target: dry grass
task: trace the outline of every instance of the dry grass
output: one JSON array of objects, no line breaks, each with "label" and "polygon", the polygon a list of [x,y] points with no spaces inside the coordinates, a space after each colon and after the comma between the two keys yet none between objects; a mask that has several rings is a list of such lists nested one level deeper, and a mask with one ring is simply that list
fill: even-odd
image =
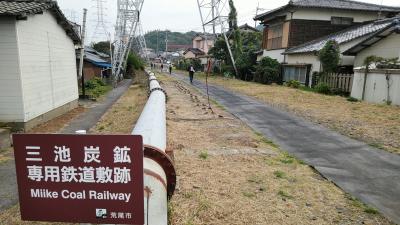
[{"label": "dry grass", "polygon": [[195,90],[166,76],[160,77],[169,95],[167,114],[168,118],[168,147],[174,150],[174,154],[178,178],[178,186],[170,204],[170,222],[177,225],[206,224],[362,224],[391,224],[386,219],[379,215],[363,212],[367,208],[362,204],[356,204],[347,195],[334,185],[321,177],[310,168],[287,154],[283,153],[267,140],[256,134],[243,123],[214,105],[214,114],[209,110],[206,103],[206,99]]},{"label": "dry grass", "polygon": [[39,125],[28,131],[28,133],[55,133],[59,132],[62,128],[86,110],[84,106],[80,106],[60,116],[45,123]]},{"label": "dry grass", "polygon": [[[312,121],[321,124],[353,138],[363,141],[375,147],[395,153],[400,154],[400,107],[394,106],[371,104],[363,102],[349,102],[345,97],[323,95],[316,93],[275,85],[263,85],[252,82],[248,82],[216,76],[212,76],[208,79],[210,83],[219,85],[237,92],[254,97],[271,105],[277,107],[287,110]],[[204,76],[200,75],[197,79],[204,79]]]},{"label": "dry grass", "polygon": [[104,114],[95,127],[91,129],[90,133],[101,134],[130,134],[147,100],[147,92],[146,90],[147,78],[143,72],[138,72],[138,74],[135,78],[133,85],[131,85],[127,92],[108,110],[106,114]]},{"label": "dry grass", "polygon": [[9,147],[11,148],[0,149],[0,164],[9,160],[13,159],[13,148]]},{"label": "dry grass", "polygon": [[50,222],[52,223],[39,222],[25,221],[21,221],[20,216],[19,204],[7,210],[0,213],[0,224],[3,225],[74,225],[70,223],[58,223]]}]

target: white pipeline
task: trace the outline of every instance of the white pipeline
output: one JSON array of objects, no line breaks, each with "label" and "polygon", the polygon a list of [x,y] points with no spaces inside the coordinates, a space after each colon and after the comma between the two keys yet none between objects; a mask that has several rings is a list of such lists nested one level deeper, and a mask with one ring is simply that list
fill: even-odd
[{"label": "white pipeline", "polygon": [[144,190],[145,196],[144,200],[145,206],[145,224],[152,225],[168,225],[168,198],[171,197],[175,187],[176,179],[175,170],[172,161],[166,153],[166,95],[153,73],[147,71],[149,78],[149,98],[135,127],[131,134],[142,136],[144,145]]}]

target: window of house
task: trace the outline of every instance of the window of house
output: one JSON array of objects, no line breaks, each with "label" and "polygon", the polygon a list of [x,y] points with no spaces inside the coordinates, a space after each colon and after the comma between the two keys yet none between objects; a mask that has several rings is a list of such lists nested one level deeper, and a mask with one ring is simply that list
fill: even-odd
[{"label": "window of house", "polygon": [[277,49],[282,48],[282,44],[283,28],[283,24],[276,24],[278,25],[273,25],[268,28],[268,34],[267,49],[271,50],[272,49]]},{"label": "window of house", "polygon": [[296,80],[303,84],[305,84],[307,79],[307,67],[305,66],[285,66],[284,68],[283,77],[283,81],[286,82],[290,81],[291,80]]},{"label": "window of house", "polygon": [[354,21],[354,18],[346,17],[331,17],[331,24],[336,25],[352,25]]}]

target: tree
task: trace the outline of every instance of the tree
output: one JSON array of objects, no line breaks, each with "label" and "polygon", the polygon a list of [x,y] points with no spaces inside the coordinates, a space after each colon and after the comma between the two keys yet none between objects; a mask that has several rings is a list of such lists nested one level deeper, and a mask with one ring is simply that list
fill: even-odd
[{"label": "tree", "polygon": [[168,30],[164,31],[160,31],[154,30],[146,33],[145,36],[147,47],[152,49],[157,50],[157,42],[158,44],[158,50],[160,51],[164,51],[165,49],[165,43],[166,33],[168,36],[168,43],[178,44],[183,45],[192,45],[192,41],[193,37],[199,32],[192,31],[184,33],[168,31]]},{"label": "tree", "polygon": [[218,38],[215,42],[213,47],[209,50],[208,54],[210,55],[217,60],[225,61],[230,60],[229,58],[229,54],[227,46],[224,39],[222,38]]},{"label": "tree", "polygon": [[257,66],[256,69],[255,78],[254,76],[254,81],[265,84],[278,83],[280,82],[280,65],[278,61],[269,57],[264,57]]},{"label": "tree", "polygon": [[228,17],[229,25],[229,29],[232,30],[236,30],[238,28],[237,19],[237,11],[234,5],[234,4],[233,0],[229,0],[229,4],[230,10]]},{"label": "tree", "polygon": [[108,41],[103,41],[96,43],[92,43],[91,47],[97,51],[103,53],[110,55],[110,42]]},{"label": "tree", "polygon": [[251,80],[253,79],[252,75],[256,69],[255,68],[257,57],[256,53],[255,52],[259,49],[261,45],[262,35],[260,32],[242,32],[241,34],[243,42],[243,46],[242,53],[236,60],[236,65],[241,79],[244,80]]},{"label": "tree", "polygon": [[136,54],[131,52],[132,53],[129,53],[127,60],[127,71],[139,70],[143,70],[144,68],[144,63],[142,59],[137,55]]},{"label": "tree", "polygon": [[319,51],[318,56],[323,68],[324,72],[328,73],[335,72],[339,64],[340,60],[340,54],[339,45],[337,42],[333,40],[329,40],[321,50]]}]

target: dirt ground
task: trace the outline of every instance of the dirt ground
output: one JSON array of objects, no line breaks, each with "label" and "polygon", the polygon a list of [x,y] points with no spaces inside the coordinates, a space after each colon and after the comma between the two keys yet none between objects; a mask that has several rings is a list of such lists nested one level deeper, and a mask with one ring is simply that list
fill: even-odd
[{"label": "dirt ground", "polygon": [[[365,142],[377,148],[400,154],[400,107],[396,106],[381,105],[362,102],[349,102],[346,98],[339,96],[330,96],[277,85],[265,85],[252,82],[245,82],[240,80],[228,79],[218,76],[211,76],[209,82],[246,95],[254,97],[276,107],[289,111],[314,122],[321,124],[348,136]],[[197,78],[204,80],[204,75],[197,74]]]},{"label": "dirt ground", "polygon": [[95,127],[90,130],[90,133],[99,134],[130,134],[136,122],[140,115],[147,100],[147,78],[144,73],[145,72],[141,72],[134,79],[133,83],[125,94],[107,111],[96,125]]},{"label": "dirt ground", "polygon": [[[213,224],[321,224],[391,224],[373,209],[348,196],[334,185],[323,178],[309,167],[296,159],[280,151],[274,144],[260,136],[217,104],[212,104],[213,112],[208,107],[206,99],[192,88],[167,76],[160,76],[161,82],[169,96],[167,112],[168,148],[174,150],[178,181],[177,189],[169,205],[170,215],[170,224],[178,225]],[[147,97],[141,84],[136,83],[124,95],[103,117],[92,131],[96,133],[130,133],[132,125],[125,121],[135,121]],[[57,223],[36,223],[20,221],[19,208],[16,206],[0,214],[0,224],[33,224],[44,225]]]},{"label": "dirt ground", "polygon": [[391,224],[388,220],[379,215],[375,209],[366,206],[346,194],[333,184],[323,178],[308,166],[279,150],[274,144],[255,133],[242,122],[226,112],[219,106],[212,103],[213,113],[208,108],[206,99],[195,90],[183,83],[166,76],[161,76],[162,84],[166,89],[169,97],[167,113],[168,135],[169,148],[174,150],[174,155],[178,178],[178,186],[170,204],[170,223],[176,225],[209,224],[384,224]]}]

